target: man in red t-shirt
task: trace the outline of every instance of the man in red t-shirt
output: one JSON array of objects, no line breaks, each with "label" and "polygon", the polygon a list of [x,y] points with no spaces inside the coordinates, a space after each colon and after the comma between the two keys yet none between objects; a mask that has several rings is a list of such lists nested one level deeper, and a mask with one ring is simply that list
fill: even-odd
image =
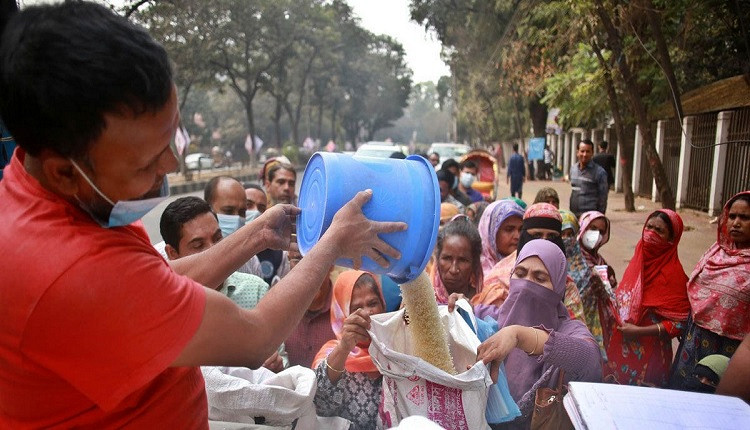
[{"label": "man in red t-shirt", "polygon": [[300,209],[280,204],[206,251],[168,263],[153,249],[139,219],[167,195],[166,175],[178,166],[169,144],[179,123],[177,98],[166,53],[147,33],[103,6],[84,2],[28,7],[9,20],[0,47],[0,116],[19,144],[0,184],[0,242],[13,247],[0,258],[0,312],[3,328],[0,332],[0,428],[207,428],[207,405],[199,365],[260,366],[292,331],[312,301],[331,264],[339,257],[361,261],[363,254],[385,265],[382,254],[397,258],[399,253],[376,235],[405,229],[404,223],[378,223],[367,220],[360,210],[371,194],[361,192],[335,216],[332,225],[305,258],[251,310],[243,310],[213,289],[260,249],[290,249],[292,224]]}]

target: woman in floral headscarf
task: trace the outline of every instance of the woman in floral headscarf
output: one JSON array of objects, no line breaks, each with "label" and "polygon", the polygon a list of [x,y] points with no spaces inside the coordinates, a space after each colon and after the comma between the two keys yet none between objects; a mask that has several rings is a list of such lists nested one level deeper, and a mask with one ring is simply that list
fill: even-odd
[{"label": "woman in floral headscarf", "polygon": [[364,271],[349,270],[340,274],[333,288],[333,296],[331,304],[331,325],[336,338],[324,344],[314,359],[313,366],[316,372],[318,387],[314,400],[318,414],[322,416],[340,416],[353,422],[352,429],[370,429],[376,427],[378,418],[377,407],[381,394],[382,378],[371,358],[368,349],[370,338],[368,332],[371,316],[385,311],[385,302],[376,276]]},{"label": "woman in floral headscarf", "polygon": [[676,355],[670,382],[670,388],[690,389],[688,382],[697,363],[706,356],[714,354],[721,354],[731,358],[743,338],[750,334],[750,191],[744,191],[731,198],[724,207],[719,220],[716,243],[704,254],[691,275],[687,286],[691,309],[691,313],[685,337]]},{"label": "woman in floral headscarf", "polygon": [[[564,244],[567,262],[567,273],[576,285],[583,303],[583,320],[589,329],[600,348],[600,352],[606,362],[606,350],[604,346],[603,332],[596,299],[599,296],[590,292],[603,290],[601,278],[589,264],[584,256],[577,238],[579,234],[579,226],[578,221],[574,214],[567,210],[559,210],[562,220],[562,239]],[[588,294],[584,300],[584,293]]]},{"label": "woman in floral headscarf", "polygon": [[686,290],[687,278],[678,257],[677,249],[683,230],[683,223],[679,215],[672,210],[663,209],[654,212],[648,217],[633,256],[616,291],[616,295],[619,315],[608,325],[616,325],[617,329],[612,333],[607,352],[608,363],[604,370],[604,381],[612,379],[621,384],[665,387],[668,381],[668,375],[672,360],[672,338],[681,335],[684,330],[690,307]]},{"label": "woman in floral headscarf", "polygon": [[485,275],[503,258],[515,251],[519,238],[524,211],[518,204],[511,200],[501,200],[492,203],[485,210],[479,222],[478,228],[482,243],[481,265]]}]

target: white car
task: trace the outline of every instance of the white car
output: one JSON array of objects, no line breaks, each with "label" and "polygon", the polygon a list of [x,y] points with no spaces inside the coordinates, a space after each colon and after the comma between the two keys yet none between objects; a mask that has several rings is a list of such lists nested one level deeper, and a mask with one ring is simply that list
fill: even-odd
[{"label": "white car", "polygon": [[404,145],[393,144],[386,142],[368,142],[359,146],[354,155],[361,156],[365,156],[381,158],[388,158],[395,152],[400,152],[408,156],[408,147]]},{"label": "white car", "polygon": [[471,150],[471,149],[468,145],[455,143],[433,143],[430,147],[427,153],[428,155],[435,152],[440,156],[440,163],[438,166],[438,170],[442,167],[442,163],[446,160],[451,158],[460,162],[460,158]]},{"label": "white car", "polygon": [[185,158],[185,165],[188,170],[204,170],[213,168],[214,162],[212,156],[208,154],[204,153],[194,153],[188,154]]}]

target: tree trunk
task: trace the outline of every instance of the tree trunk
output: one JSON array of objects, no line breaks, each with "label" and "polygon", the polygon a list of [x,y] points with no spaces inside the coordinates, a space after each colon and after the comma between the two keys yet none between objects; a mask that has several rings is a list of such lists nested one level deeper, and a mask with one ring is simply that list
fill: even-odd
[{"label": "tree trunk", "polygon": [[633,150],[632,142],[625,138],[623,117],[621,113],[617,95],[609,64],[604,59],[598,45],[595,41],[592,46],[600,65],[604,71],[605,86],[610,106],[615,124],[615,131],[617,138],[617,142],[621,149],[621,159],[616,161],[620,164],[622,170],[623,192],[624,196],[625,210],[631,212],[635,212],[634,197],[632,187],[631,176],[632,168],[628,162],[632,158]]},{"label": "tree trunk", "polygon": [[336,124],[337,120],[337,106],[335,102],[332,109],[331,120],[331,139],[335,141],[337,140],[337,128]]},{"label": "tree trunk", "polygon": [[316,135],[321,141],[322,142],[324,140],[322,136],[322,131],[323,109],[323,104],[322,99],[318,105],[318,111],[316,129]]},{"label": "tree trunk", "polygon": [[636,79],[631,70],[624,52],[623,53],[621,36],[610,19],[603,5],[601,0],[594,0],[596,11],[608,35],[609,45],[614,57],[618,59],[617,63],[624,82],[625,91],[640,129],[643,145],[662,203],[662,207],[673,210],[675,206],[675,199],[666,177],[666,173],[654,145],[654,137],[648,117],[646,107],[641,100]]},{"label": "tree trunk", "polygon": [[[515,113],[516,125],[518,132],[518,136],[520,141],[519,148],[519,154],[523,155],[525,165],[528,163],[527,156],[524,139],[525,134],[523,130],[519,107],[518,106],[519,102],[518,95],[513,87],[513,96],[514,94],[513,103],[514,111]],[[531,175],[531,171],[527,166],[525,167],[527,179],[532,180],[534,179]]]},{"label": "tree trunk", "polygon": [[548,113],[547,105],[540,103],[540,96],[534,96],[529,98],[529,104],[528,108],[533,128],[534,137],[546,137],[546,124]]},{"label": "tree trunk", "polygon": [[661,29],[661,23],[659,15],[657,15],[655,8],[651,0],[644,0],[644,7],[654,39],[656,43],[656,51],[662,71],[663,71],[670,87],[671,101],[677,118],[681,125],[684,114],[680,99],[681,93],[675,76],[673,67],[664,36]]},{"label": "tree trunk", "polygon": [[188,95],[192,87],[192,81],[185,85],[185,86],[183,90],[180,95],[181,96],[181,100],[179,108],[180,113],[184,108],[187,98]]},{"label": "tree trunk", "polygon": [[299,145],[300,143],[298,134],[298,130],[299,116],[295,116],[292,111],[291,105],[287,102],[284,103],[284,108],[290,120],[292,139],[294,145]]},{"label": "tree trunk", "polygon": [[276,103],[274,116],[273,123],[274,121],[275,141],[275,145],[277,149],[282,149],[282,145],[281,126],[280,124],[282,115],[282,106],[280,101],[276,97]]},{"label": "tree trunk", "polygon": [[291,105],[287,102],[285,103],[285,107],[290,118],[292,126],[293,145],[296,147],[301,144],[299,137],[299,124],[302,114],[302,108],[306,92],[307,83],[315,58],[317,57],[318,51],[317,47],[316,47],[309,59],[303,72],[299,87],[297,91],[298,95],[298,100],[294,110],[294,115],[292,115]]},{"label": "tree trunk", "polygon": [[257,155],[255,152],[255,140],[256,134],[255,129],[253,109],[252,104],[252,99],[245,101],[246,116],[248,123],[248,129],[251,143],[250,147],[249,156],[250,164],[253,168],[257,166]]}]

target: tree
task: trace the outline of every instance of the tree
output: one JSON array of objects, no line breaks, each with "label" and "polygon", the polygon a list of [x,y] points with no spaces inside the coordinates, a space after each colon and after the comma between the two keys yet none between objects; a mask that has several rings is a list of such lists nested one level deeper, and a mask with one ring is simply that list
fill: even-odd
[{"label": "tree", "polygon": [[344,57],[345,65],[341,79],[345,101],[342,111],[342,118],[348,141],[357,141],[361,131],[366,140],[371,140],[376,131],[391,125],[392,121],[402,116],[411,90],[411,70],[406,66],[404,48],[388,36],[376,36],[362,29],[360,35],[366,43],[364,51],[347,51]]},{"label": "tree", "polygon": [[624,50],[622,33],[618,30],[602,0],[594,0],[594,10],[597,17],[606,34],[608,47],[616,58],[618,58],[617,65],[624,84],[625,92],[631,108],[636,118],[642,138],[644,151],[647,157],[662,204],[664,208],[674,209],[675,205],[674,195],[667,181],[666,174],[654,144],[654,137],[646,106],[642,100],[637,79],[629,63],[627,55]]},{"label": "tree", "polygon": [[[180,101],[179,111],[185,116],[184,108],[191,90],[196,87],[208,87],[215,83],[215,71],[210,62],[211,53],[215,50],[215,42],[210,35],[202,31],[205,22],[213,17],[208,3],[186,0],[173,0],[169,2],[134,1],[123,5],[123,13],[132,20],[148,28],[151,35],[163,44],[174,64],[174,79]],[[184,151],[180,165],[181,172],[186,173],[184,159],[188,151]],[[184,126],[185,122],[180,123]]]}]

